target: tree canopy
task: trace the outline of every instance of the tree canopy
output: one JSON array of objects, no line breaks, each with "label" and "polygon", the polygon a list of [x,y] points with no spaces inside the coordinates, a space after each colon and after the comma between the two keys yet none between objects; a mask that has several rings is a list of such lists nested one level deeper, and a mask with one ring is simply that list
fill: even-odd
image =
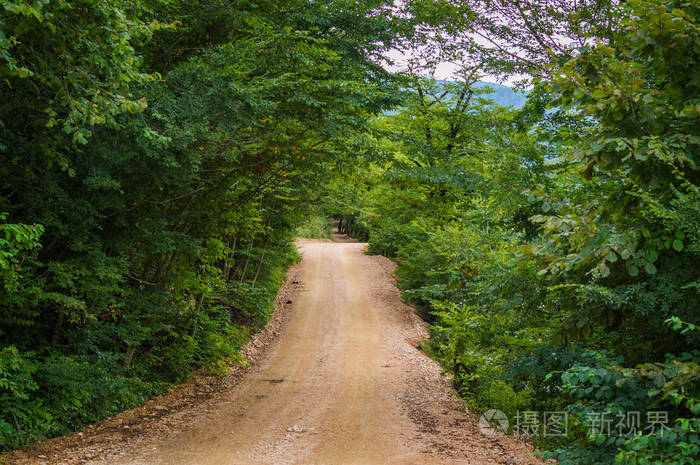
[{"label": "tree canopy", "polygon": [[[5,0],[0,13],[0,449],[17,448],[42,438],[65,434],[134,406],[198,371],[223,372],[253,331],[265,324],[287,267],[298,257],[291,241],[301,230],[323,229],[323,215],[337,217],[342,230],[369,242],[368,251],[394,258],[402,294],[431,324],[431,338],[423,347],[451,374],[455,388],[473,410],[501,409],[514,421],[522,411],[540,413],[528,438],[561,464],[692,464],[700,451],[699,279],[700,243],[700,93],[698,4],[684,0],[486,1],[214,0]],[[522,108],[497,106],[483,79],[506,79],[529,92]],[[546,436],[547,412],[564,412],[568,421],[567,435]],[[435,80],[436,69],[449,62],[456,71],[450,80]],[[667,415],[661,435],[654,428],[660,411]],[[387,71],[398,50],[406,59]],[[600,418],[615,426],[603,431]]]}]

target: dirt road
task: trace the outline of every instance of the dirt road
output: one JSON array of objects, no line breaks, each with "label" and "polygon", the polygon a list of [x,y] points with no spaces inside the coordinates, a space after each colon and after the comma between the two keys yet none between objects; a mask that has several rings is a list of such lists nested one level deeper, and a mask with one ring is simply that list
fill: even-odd
[{"label": "dirt road", "polygon": [[[202,403],[172,414],[178,418],[166,429],[144,429],[120,446],[79,459],[79,463],[109,464],[228,465],[285,464],[345,465],[402,464],[513,464],[538,463],[531,456],[531,448],[510,437],[486,436],[479,431],[476,416],[464,410],[435,363],[415,348],[426,336],[426,327],[411,308],[402,303],[390,274],[394,265],[384,258],[363,255],[364,244],[354,242],[298,241],[304,257],[295,279],[296,288],[283,303],[285,319],[259,359],[238,382]],[[55,458],[45,457],[45,463],[62,463],[59,454]],[[64,457],[81,456],[75,448]]]}]

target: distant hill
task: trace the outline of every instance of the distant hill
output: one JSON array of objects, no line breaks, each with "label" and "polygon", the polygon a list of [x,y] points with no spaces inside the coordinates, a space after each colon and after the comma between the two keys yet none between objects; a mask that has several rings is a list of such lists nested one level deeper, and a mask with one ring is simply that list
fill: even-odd
[{"label": "distant hill", "polygon": [[[481,94],[480,97],[492,100],[497,106],[510,107],[517,109],[524,107],[527,97],[527,92],[523,92],[517,91],[507,86],[483,81],[477,81],[474,85],[478,89],[489,88],[493,89],[493,92],[486,94]],[[438,80],[437,83],[442,84],[455,84],[455,81],[450,81]],[[392,115],[398,111],[394,109],[383,112],[384,115]]]},{"label": "distant hill", "polygon": [[482,96],[484,97],[493,100],[496,105],[501,106],[510,106],[518,109],[523,107],[527,98],[527,93],[520,92],[506,86],[494,83],[478,81],[474,84],[476,88],[485,88],[489,87],[495,91],[493,92]]},{"label": "distant hill", "polygon": [[[499,84],[481,81],[477,81],[473,86],[479,89],[490,88],[495,92],[480,95],[480,97],[490,99],[498,106],[511,107],[518,109],[523,107],[527,98],[527,93],[523,93],[515,90],[507,86]],[[451,81],[445,81],[439,80],[438,83],[451,84],[455,83]]]}]

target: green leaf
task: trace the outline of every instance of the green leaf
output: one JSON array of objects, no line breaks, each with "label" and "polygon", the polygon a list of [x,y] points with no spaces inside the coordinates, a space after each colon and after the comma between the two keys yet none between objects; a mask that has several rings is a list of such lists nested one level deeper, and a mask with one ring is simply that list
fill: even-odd
[{"label": "green leaf", "polygon": [[658,252],[655,250],[649,250],[646,255],[647,260],[650,262],[654,263],[658,258]]}]

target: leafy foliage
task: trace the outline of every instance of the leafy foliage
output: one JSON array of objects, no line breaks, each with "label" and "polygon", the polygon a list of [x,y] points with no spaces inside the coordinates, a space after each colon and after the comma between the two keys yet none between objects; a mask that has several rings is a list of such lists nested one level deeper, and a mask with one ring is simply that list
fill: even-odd
[{"label": "leafy foliage", "polygon": [[21,446],[30,441],[66,433],[130,407],[188,377],[193,369],[221,371],[246,340],[249,333],[265,323],[287,266],[298,257],[290,240],[317,198],[325,193],[324,184],[370,150],[365,131],[370,116],[396,103],[399,92],[393,78],[376,63],[375,57],[395,39],[395,21],[384,2],[245,2],[158,0],[138,1],[11,1],[0,6],[0,312],[0,450]]},{"label": "leafy foliage", "polygon": [[[395,258],[402,292],[433,325],[426,350],[440,361],[472,409],[500,408],[511,416],[527,409],[567,411],[573,421],[568,436],[535,438],[546,454],[564,464],[623,463],[638,464],[693,463],[698,454],[698,267],[700,247],[698,4],[684,0],[403,2],[333,0],[326,2],[242,2],[163,0],[121,1],[7,0],[0,7],[0,348],[0,447],[7,448],[70,431],[137,404],[197,370],[222,370],[254,329],[265,323],[286,267],[297,258],[291,240],[295,234],[326,236],[326,217],[335,216],[340,230],[369,241],[369,251]],[[499,108],[479,80],[486,73],[534,83],[522,108]],[[618,416],[634,408],[646,419],[639,434],[591,432],[593,414]],[[405,72],[390,74],[380,65],[391,46],[408,51]],[[650,412],[668,414],[667,435],[648,430]],[[442,61],[458,65],[453,81],[430,79]]]},{"label": "leafy foliage", "polygon": [[[440,361],[462,395],[473,409],[501,408],[513,420],[518,411],[567,411],[571,429],[565,437],[534,437],[547,456],[564,464],[641,463],[695,463],[698,451],[698,292],[698,87],[698,6],[693,2],[636,0],[622,3],[580,2],[551,5],[540,2],[473,2],[471,23],[454,32],[454,23],[445,23],[443,41],[426,48],[439,57],[451,56],[468,33],[482,35],[492,46],[464,47],[459,79],[444,90],[445,83],[419,77],[416,60],[410,61],[406,79],[410,95],[401,110],[375,121],[375,132],[390,147],[362,178],[370,192],[348,202],[355,217],[368,229],[369,251],[394,257],[404,298],[416,304],[432,325],[427,351]],[[522,110],[510,111],[488,105],[475,83],[480,71],[495,69],[502,73],[527,72],[536,84]],[[623,418],[633,410],[643,418],[635,434],[613,428],[604,434],[591,432],[593,417]],[[652,430],[650,420],[661,411],[666,417],[664,435]],[[435,62],[425,58],[423,74],[431,74]]]}]

